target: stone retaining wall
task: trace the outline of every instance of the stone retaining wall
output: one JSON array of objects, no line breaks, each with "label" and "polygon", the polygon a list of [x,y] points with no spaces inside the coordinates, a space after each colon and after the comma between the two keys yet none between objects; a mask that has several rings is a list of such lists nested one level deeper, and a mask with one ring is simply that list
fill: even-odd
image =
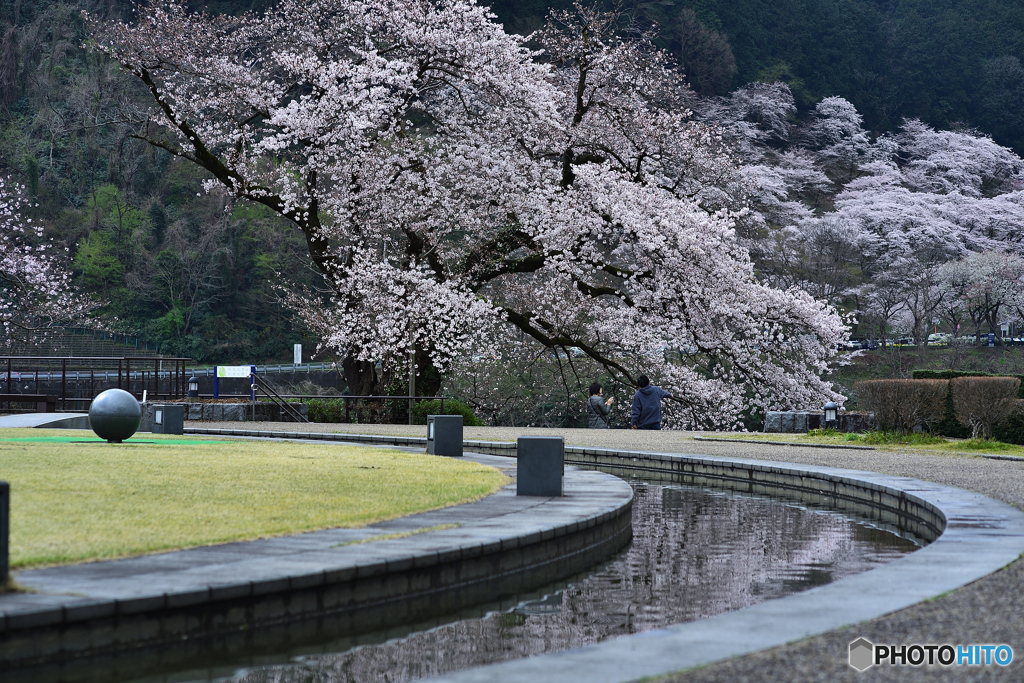
[{"label": "stone retaining wall", "polygon": [[[282,418],[280,406],[269,402],[245,403],[212,403],[186,402],[184,419],[196,421],[275,422],[288,422],[293,421],[286,415]],[[143,406],[142,425],[152,424],[154,404],[147,403]],[[301,403],[291,404],[303,416],[308,418],[308,405]]]},{"label": "stone retaining wall", "polygon": [[[766,415],[764,427],[764,433],[805,433],[813,429],[818,429],[824,426],[824,416],[823,412],[803,411],[769,411]],[[865,413],[839,413],[837,417],[838,431],[847,433],[856,432],[864,432],[874,427],[873,415]]]}]

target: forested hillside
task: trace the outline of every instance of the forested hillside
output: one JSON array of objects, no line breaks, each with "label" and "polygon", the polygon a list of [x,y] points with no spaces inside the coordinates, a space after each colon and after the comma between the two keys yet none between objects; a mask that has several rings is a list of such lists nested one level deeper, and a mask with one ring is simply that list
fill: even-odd
[{"label": "forested hillside", "polygon": [[206,360],[291,358],[291,345],[304,339],[291,325],[292,313],[278,304],[273,282],[283,275],[290,282],[313,282],[302,234],[280,229],[280,219],[247,203],[228,206],[223,199],[202,192],[200,171],[131,136],[147,104],[145,89],[102,55],[82,48],[87,36],[80,12],[83,8],[119,17],[120,3],[16,0],[0,4],[0,173],[25,186],[31,216],[44,222],[49,236],[69,251],[76,286],[102,302],[100,324],[160,342],[162,352]]},{"label": "forested hillside", "polygon": [[[962,125],[977,128],[1020,153],[1024,150],[1024,3],[991,0],[685,0],[625,0],[642,25],[656,21],[662,35],[660,42],[679,59],[692,84],[699,93],[718,95],[752,81],[786,81],[804,112],[822,97],[841,96],[853,103],[864,117],[868,128],[877,132],[895,129],[903,118],[918,118],[939,129]],[[547,6],[570,6],[570,0],[497,0],[492,6],[511,31],[527,32],[541,25]]]},{"label": "forested hillside", "polygon": [[[0,5],[0,172],[25,186],[32,214],[69,253],[76,285],[103,302],[104,326],[120,327],[164,343],[165,351],[206,360],[284,358],[292,343],[304,340],[271,282],[316,286],[320,277],[310,269],[304,235],[268,210],[203,191],[201,170],[131,136],[151,100],[142,85],[101,54],[82,48],[88,37],[80,12],[84,9],[106,18],[130,18],[130,4],[116,0],[7,0]],[[898,130],[905,117],[941,130],[977,130],[1020,153],[1024,146],[1024,3],[981,0],[729,0],[661,0],[624,3],[636,26],[659,25],[657,43],[673,53],[702,104],[695,109],[706,120],[756,120],[764,132],[773,125],[740,99],[759,96],[756,90],[736,91],[752,81],[786,83],[794,110],[775,94],[764,115],[781,115],[785,134],[754,136],[757,146],[775,152],[742,155],[746,162],[779,167],[790,183],[798,148],[831,153],[825,136],[807,143],[814,126],[825,120],[853,125],[841,140],[864,134],[847,165],[815,160],[828,174],[798,190],[787,185],[775,199],[800,202],[823,215],[836,208],[835,195],[856,176],[883,177],[863,165],[889,150],[905,167],[934,157],[921,140],[938,145],[928,130],[913,128],[892,139],[877,136]],[[784,216],[762,205],[765,224],[751,228],[749,243],[765,279],[808,287],[815,295],[834,300],[854,294],[846,307],[857,306],[872,271],[852,262],[837,267],[831,277],[846,281],[822,284],[821,264],[794,267],[763,246],[773,239],[764,231],[789,224],[812,225],[804,217]],[[530,0],[498,0],[493,9],[509,31],[527,33],[541,27],[548,7],[566,7],[571,3]],[[977,191],[987,199],[1017,187],[1004,181],[1019,174],[1012,161],[980,172],[987,185]],[[212,0],[191,5],[213,12],[237,12],[267,5],[261,0]],[[815,110],[821,99],[839,95],[857,108],[853,114]],[[855,194],[847,193],[838,208],[856,219]]]}]

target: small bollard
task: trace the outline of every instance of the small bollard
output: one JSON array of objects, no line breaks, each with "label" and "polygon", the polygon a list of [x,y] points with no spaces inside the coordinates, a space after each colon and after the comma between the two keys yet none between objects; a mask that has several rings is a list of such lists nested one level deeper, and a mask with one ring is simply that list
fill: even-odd
[{"label": "small bollard", "polygon": [[463,415],[427,415],[427,454],[457,457],[463,457]]},{"label": "small bollard", "polygon": [[517,496],[563,496],[564,456],[564,442],[562,437],[520,436],[517,441]]},{"label": "small bollard", "polygon": [[153,406],[153,416],[152,433],[171,434],[183,434],[184,414],[184,405],[180,404],[161,404]]},{"label": "small bollard", "polygon": [[10,566],[9,559],[9,548],[10,488],[9,483],[0,481],[0,587],[7,581]]}]

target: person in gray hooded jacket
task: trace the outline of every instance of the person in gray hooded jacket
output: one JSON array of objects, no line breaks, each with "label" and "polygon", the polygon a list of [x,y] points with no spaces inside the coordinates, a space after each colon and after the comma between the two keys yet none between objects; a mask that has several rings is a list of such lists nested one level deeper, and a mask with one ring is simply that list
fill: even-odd
[{"label": "person in gray hooded jacket", "polygon": [[641,374],[637,379],[638,389],[634,396],[632,404],[630,428],[635,429],[660,430],[662,417],[661,402],[662,398],[671,398],[672,394],[656,386],[650,384],[649,378]]},{"label": "person in gray hooded jacket", "polygon": [[590,385],[590,396],[587,403],[587,410],[589,417],[589,427],[592,429],[608,429],[610,425],[609,415],[611,406],[614,401],[614,397],[610,397],[604,402],[602,396],[603,390],[599,383],[595,382]]}]

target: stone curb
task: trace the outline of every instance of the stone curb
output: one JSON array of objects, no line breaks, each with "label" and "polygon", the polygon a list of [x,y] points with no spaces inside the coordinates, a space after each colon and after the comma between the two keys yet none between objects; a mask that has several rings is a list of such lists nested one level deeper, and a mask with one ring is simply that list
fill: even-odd
[{"label": "stone curb", "polygon": [[[568,469],[564,497],[516,497],[513,484],[482,500],[355,529],[334,529],[254,541],[217,545],[108,562],[99,562],[16,572],[16,581],[37,592],[0,595],[0,668],[17,667],[18,672],[56,663],[116,658],[118,653],[156,646],[185,648],[184,659],[194,656],[201,640],[222,645],[224,638],[247,643],[261,631],[286,630],[326,615],[342,628],[372,629],[460,609],[577,573],[615,553],[631,539],[632,488],[620,479],[605,473]],[[453,521],[458,527],[370,543],[348,544],[384,533],[436,526]],[[472,459],[502,466],[496,458],[478,455]],[[171,662],[176,656],[161,651],[160,659]]]},{"label": "stone curb", "polygon": [[[878,617],[966,585],[1011,563],[1024,551],[1024,512],[985,496],[929,482],[859,471],[756,460],[567,446],[567,461],[633,471],[658,472],[677,480],[716,484],[756,492],[782,489],[812,494],[869,513],[880,508],[889,516],[904,516],[904,523],[917,534],[937,539],[921,550],[882,567],[825,586],[716,617],[613,640],[580,649],[468,670],[430,680],[464,683],[497,680],[527,683],[572,680],[617,683],[670,673],[769,648]],[[188,428],[187,433],[325,440],[424,447],[426,439],[369,435],[319,434]],[[499,456],[515,455],[514,442],[470,442]],[[851,641],[858,635],[851,629]]]}]

